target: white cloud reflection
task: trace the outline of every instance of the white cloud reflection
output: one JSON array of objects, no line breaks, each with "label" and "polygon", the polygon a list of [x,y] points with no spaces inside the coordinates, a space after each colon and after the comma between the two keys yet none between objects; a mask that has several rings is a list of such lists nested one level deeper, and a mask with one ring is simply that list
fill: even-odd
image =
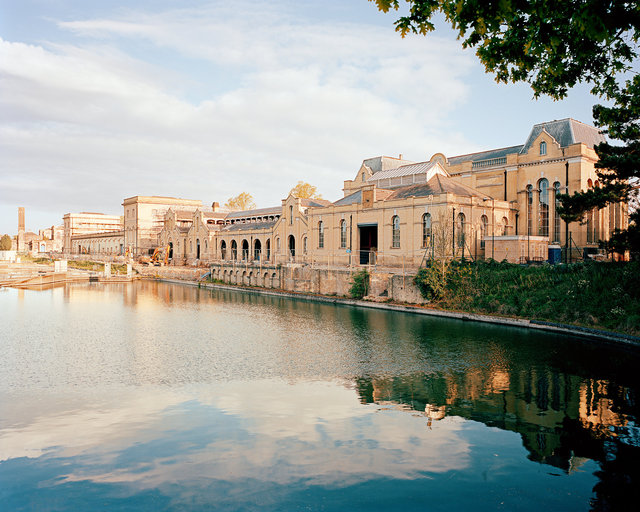
[{"label": "white cloud reflection", "polygon": [[[462,419],[448,418],[436,423],[428,430],[426,418],[418,414],[361,405],[355,389],[342,383],[270,380],[231,382],[169,390],[161,388],[131,388],[117,391],[118,401],[103,395],[98,401],[94,393],[86,396],[87,402],[70,410],[56,410],[23,418],[0,430],[0,460],[20,457],[70,459],[61,482],[80,481],[132,483],[141,489],[156,488],[175,482],[189,483],[203,480],[242,481],[253,480],[286,485],[305,479],[316,485],[349,485],[379,477],[400,479],[413,478],[422,473],[439,473],[468,467],[469,446],[460,434]],[[151,448],[135,452],[138,448],[146,445]]]}]

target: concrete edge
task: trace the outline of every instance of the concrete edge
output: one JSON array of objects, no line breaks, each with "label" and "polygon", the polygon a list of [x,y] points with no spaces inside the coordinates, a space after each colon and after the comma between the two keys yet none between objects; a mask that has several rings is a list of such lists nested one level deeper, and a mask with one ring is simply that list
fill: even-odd
[{"label": "concrete edge", "polygon": [[515,327],[527,328],[561,334],[567,334],[580,338],[609,343],[621,344],[631,347],[640,348],[640,337],[607,331],[544,321],[501,317],[474,313],[447,311],[434,308],[388,303],[380,303],[340,297],[335,297],[268,289],[174,279],[149,277],[149,279],[163,282],[208,288],[230,290],[295,299],[376,309],[402,312],[486,323]]}]

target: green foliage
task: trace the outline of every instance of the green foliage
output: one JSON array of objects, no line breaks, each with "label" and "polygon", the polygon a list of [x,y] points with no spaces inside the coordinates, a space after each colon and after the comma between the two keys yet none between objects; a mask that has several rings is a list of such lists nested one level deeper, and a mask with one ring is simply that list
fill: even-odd
[{"label": "green foliage", "polygon": [[6,234],[4,234],[0,239],[0,250],[11,250],[12,245],[12,241],[10,236]]},{"label": "green foliage", "polygon": [[418,271],[415,282],[426,298],[446,309],[510,316],[595,327],[633,334],[640,334],[640,263],[609,263],[595,262],[560,265],[525,266],[491,261],[474,263],[456,263],[448,268],[443,290],[439,295],[433,292],[434,288],[428,286],[433,275],[428,267]]},{"label": "green foliage", "polygon": [[361,299],[367,295],[369,287],[369,273],[365,268],[363,270],[356,272],[352,275],[352,283],[350,289],[350,293],[351,297],[357,299]]}]

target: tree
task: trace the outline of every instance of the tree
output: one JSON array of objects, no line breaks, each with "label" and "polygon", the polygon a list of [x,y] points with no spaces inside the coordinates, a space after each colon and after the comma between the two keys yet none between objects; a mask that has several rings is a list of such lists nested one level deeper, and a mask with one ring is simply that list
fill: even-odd
[{"label": "tree", "polygon": [[[640,76],[636,73],[634,77],[624,81],[638,55],[640,36],[640,5],[637,1],[567,0],[563,1],[541,0],[408,0],[409,12],[394,23],[403,37],[409,33],[425,34],[436,29],[432,19],[438,13],[444,14],[446,20],[458,34],[464,48],[476,48],[476,54],[488,73],[492,73],[498,82],[528,82],[535,96],[547,95],[555,99],[564,98],[570,88],[580,82],[591,83],[593,95],[613,101],[611,108],[595,104],[593,111],[595,125],[622,145],[599,144],[595,148],[599,158],[597,169],[601,187],[558,197],[561,203],[560,215],[568,222],[581,220],[590,209],[602,207],[612,202],[629,201],[633,183],[640,178]],[[399,8],[401,0],[371,0],[384,12]],[[624,240],[629,244],[637,243],[638,237],[619,234],[610,241]],[[631,215],[630,229],[638,231],[638,213]]]},{"label": "tree", "polygon": [[10,236],[6,234],[4,234],[0,239],[0,250],[11,250],[12,246],[12,241]]},{"label": "tree", "polygon": [[310,184],[302,181],[298,181],[297,185],[291,189],[289,193],[299,198],[318,199],[322,199],[321,195],[317,193],[317,187]]},{"label": "tree", "polygon": [[241,192],[238,196],[227,199],[229,200],[225,203],[225,207],[231,210],[238,211],[254,209],[256,205],[253,199],[252,195],[246,192]]}]

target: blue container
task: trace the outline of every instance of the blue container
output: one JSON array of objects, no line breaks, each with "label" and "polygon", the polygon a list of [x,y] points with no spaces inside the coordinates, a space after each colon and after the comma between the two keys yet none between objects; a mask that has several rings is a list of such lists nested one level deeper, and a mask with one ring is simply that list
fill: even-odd
[{"label": "blue container", "polygon": [[556,264],[561,263],[562,259],[562,250],[560,246],[556,245],[550,245],[548,248],[548,260],[550,264]]}]

